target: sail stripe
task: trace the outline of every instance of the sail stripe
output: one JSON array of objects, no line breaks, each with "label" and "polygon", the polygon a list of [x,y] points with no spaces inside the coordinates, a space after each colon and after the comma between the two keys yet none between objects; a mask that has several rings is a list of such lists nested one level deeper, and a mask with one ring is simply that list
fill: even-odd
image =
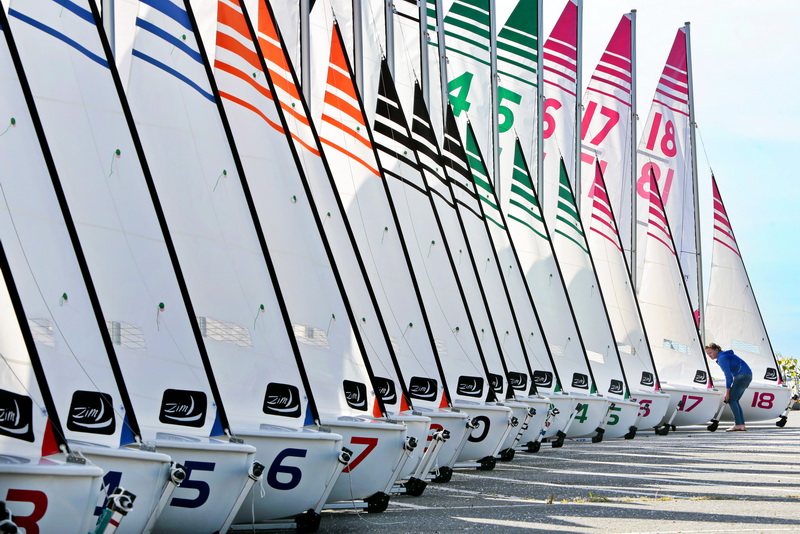
[{"label": "sail stripe", "polygon": [[[690,116],[688,112],[672,107],[661,101],[657,99],[654,99],[653,102],[661,105],[670,110],[685,116],[688,117]],[[684,102],[688,105],[688,101]]]},{"label": "sail stripe", "polygon": [[193,49],[181,40],[167,32],[161,28],[148,21],[138,18],[136,20],[136,26],[160,38],[164,41],[172,45],[183,52],[202,66],[203,60],[199,52]]},{"label": "sail stripe", "polygon": [[[591,227],[590,230],[600,235],[610,242],[622,253],[622,249],[619,245],[616,240],[594,227]],[[605,221],[603,221],[606,225]]]},{"label": "sail stripe", "polygon": [[[545,84],[548,84],[558,88],[567,93],[573,96],[573,97],[576,96],[576,93],[556,83],[546,79],[544,81]],[[547,71],[548,70],[553,70],[546,67],[545,66],[543,70]],[[576,80],[570,80],[574,82]]]},{"label": "sail stripe", "polygon": [[544,46],[544,50],[551,52],[544,52],[545,59],[551,59],[559,55],[564,57],[571,61],[566,65],[576,72],[577,55],[575,46],[552,37],[547,40]]},{"label": "sail stripe", "polygon": [[648,236],[652,237],[662,244],[674,255],[676,255],[675,251],[672,249],[671,245],[666,242],[666,241],[652,233],[652,232],[648,231],[647,234]]},{"label": "sail stripe", "polygon": [[573,76],[569,76],[568,73],[557,71],[549,68],[552,72],[556,72],[560,75],[564,76],[572,81],[575,81],[574,74],[577,72],[574,61],[569,60],[557,55],[548,53],[544,53],[544,59],[550,63],[554,63],[561,66],[566,68]]},{"label": "sail stripe", "polygon": [[680,70],[673,67],[667,64],[664,69],[659,83],[666,80],[671,79],[680,84],[687,87],[685,91],[688,95],[688,72],[685,70]]},{"label": "sail stripe", "polygon": [[631,72],[631,59],[618,54],[612,53],[606,50],[600,60],[600,65],[605,63],[611,66],[616,67],[622,72],[629,76]]},{"label": "sail stripe", "polygon": [[[376,176],[380,177],[380,173],[375,169],[369,165],[369,163],[360,158],[351,152],[336,144],[331,142],[324,138],[320,138],[320,141],[324,144],[340,152],[363,166],[369,171]],[[328,121],[335,126],[339,127],[335,122]],[[323,119],[325,118],[323,115]]]},{"label": "sail stripe", "polygon": [[60,32],[36,20],[13,9],[9,9],[9,15],[62,41],[81,53],[93,61],[108,69],[109,67],[108,62],[103,58],[95,54],[77,42]]},{"label": "sail stripe", "polygon": [[191,22],[186,11],[178,6],[167,0],[140,0],[140,2],[149,6],[175,21],[186,29],[193,32]]},{"label": "sail stripe", "polygon": [[215,68],[232,75],[244,81],[268,99],[273,100],[273,96],[269,89],[255,81],[253,77],[245,73],[239,69],[218,59],[215,62]]},{"label": "sail stripe", "polygon": [[251,111],[260,117],[275,130],[281,133],[285,133],[281,126],[270,119],[260,110],[252,104],[235,96],[220,90],[220,97],[231,102],[239,105]]},{"label": "sail stripe", "polygon": [[231,35],[217,31],[217,46],[226,50],[239,57],[252,67],[257,71],[261,71],[261,65],[257,53],[251,48],[244,44],[235,37]]},{"label": "sail stripe", "polygon": [[[555,233],[563,236],[574,243],[585,252],[588,254],[588,250],[585,248],[583,244],[574,238],[572,236],[568,235],[559,229],[555,229]],[[567,222],[562,218],[557,216],[557,220],[561,220],[565,222]]]},{"label": "sail stripe", "polygon": [[592,91],[592,92],[600,94],[618,101],[625,105],[627,107],[631,107],[631,103],[620,98],[612,94],[605,92],[593,87],[589,86],[586,91]]},{"label": "sail stripe", "polygon": [[197,91],[199,93],[211,102],[215,102],[214,97],[194,82],[174,69],[147,55],[133,48],[132,55],[141,59],[147,62],[180,80]]},{"label": "sail stripe", "polygon": [[[609,85],[622,91],[629,94],[631,92],[630,88],[624,86],[618,83],[602,77],[595,75],[591,76],[591,80],[595,80],[602,83]],[[596,70],[600,70],[599,65]]]},{"label": "sail stripe", "polygon": [[712,240],[719,243],[726,247],[735,253],[737,256],[741,257],[740,253],[735,249],[728,244],[721,240],[715,237]]}]

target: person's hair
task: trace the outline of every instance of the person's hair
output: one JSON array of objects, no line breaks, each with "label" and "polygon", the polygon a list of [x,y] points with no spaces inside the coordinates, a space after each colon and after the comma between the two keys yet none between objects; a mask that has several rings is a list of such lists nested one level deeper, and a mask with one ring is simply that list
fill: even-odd
[{"label": "person's hair", "polygon": [[722,349],[718,344],[714,343],[709,343],[705,345],[705,348],[714,350],[721,351]]}]

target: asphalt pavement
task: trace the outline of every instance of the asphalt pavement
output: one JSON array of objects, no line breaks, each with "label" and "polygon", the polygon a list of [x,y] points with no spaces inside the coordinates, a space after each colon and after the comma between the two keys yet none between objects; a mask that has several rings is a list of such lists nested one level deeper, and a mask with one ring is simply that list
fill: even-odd
[{"label": "asphalt pavement", "polygon": [[749,533],[800,532],[800,412],[791,412],[787,425],[779,429],[772,421],[750,424],[747,432],[724,432],[725,422],[713,434],[704,427],[682,427],[666,436],[640,431],[634,440],[614,439],[595,444],[587,440],[568,440],[561,449],[544,444],[538,453],[517,452],[511,462],[498,462],[494,470],[457,469],[447,484],[429,483],[421,497],[393,496],[386,512],[373,514],[352,510],[324,512],[319,533],[407,533],[473,532],[592,533]]}]

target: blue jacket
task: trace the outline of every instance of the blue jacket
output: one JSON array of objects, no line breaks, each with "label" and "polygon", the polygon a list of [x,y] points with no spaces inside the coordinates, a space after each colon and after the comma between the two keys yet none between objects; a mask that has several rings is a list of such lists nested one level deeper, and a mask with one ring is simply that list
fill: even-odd
[{"label": "blue jacket", "polygon": [[735,354],[732,350],[728,350],[724,351],[720,351],[716,363],[720,366],[724,373],[726,378],[726,388],[731,388],[734,376],[741,374],[751,374],[752,372],[750,368],[746,362]]}]

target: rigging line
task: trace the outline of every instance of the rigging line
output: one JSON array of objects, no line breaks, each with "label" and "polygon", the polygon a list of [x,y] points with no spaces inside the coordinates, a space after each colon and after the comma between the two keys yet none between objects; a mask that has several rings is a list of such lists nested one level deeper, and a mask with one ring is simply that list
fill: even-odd
[{"label": "rigging line", "polygon": [[702,134],[702,132],[696,122],[695,123],[696,131],[698,132],[702,147],[704,155],[710,171],[712,175],[712,177],[714,173],[710,163],[710,160],[707,153]]},{"label": "rigging line", "polygon": [[[406,68],[406,72],[410,71],[415,82],[421,84],[421,77],[415,68],[408,53],[404,53],[402,54]],[[402,42],[404,47],[410,40],[405,30],[404,24],[397,22],[394,26],[395,32],[399,33],[401,38],[401,44]],[[419,50],[420,55],[427,53],[427,50]],[[395,52],[395,67],[396,67],[398,54]],[[420,24],[420,20],[416,18],[418,26]],[[397,13],[397,9],[395,7],[395,14]],[[387,49],[389,45],[387,42]]]},{"label": "rigging line", "polygon": [[[75,354],[69,341],[62,331],[58,322],[50,307],[28,258],[28,256],[22,243],[15,220],[9,205],[3,185],[0,182],[0,190],[13,230],[29,272],[39,295],[54,325],[64,342],[69,354],[73,357],[78,366],[83,372],[97,392],[101,392],[102,390],[87,371]],[[112,404],[111,408],[122,420],[124,417]]]}]

